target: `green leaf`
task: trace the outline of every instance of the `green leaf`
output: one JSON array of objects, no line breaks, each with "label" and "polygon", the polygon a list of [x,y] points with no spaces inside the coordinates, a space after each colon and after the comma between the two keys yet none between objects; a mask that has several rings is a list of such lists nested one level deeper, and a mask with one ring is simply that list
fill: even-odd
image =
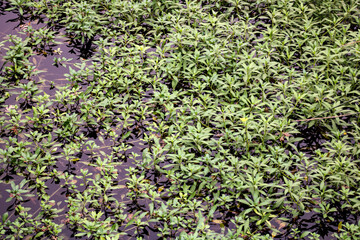
[{"label": "green leaf", "polygon": [[5,212],[2,217],[2,223],[4,224],[8,218],[9,216],[8,212]]},{"label": "green leaf", "polygon": [[213,217],[213,215],[217,209],[217,206],[219,205],[215,204],[216,205],[212,206],[209,212],[208,217],[211,218]]},{"label": "green leaf", "polygon": [[131,131],[129,131],[124,135],[123,135],[121,139],[123,140],[129,137],[131,133]]},{"label": "green leaf", "polygon": [[310,232],[308,231],[306,231],[302,233],[300,237],[302,239],[306,237],[306,236],[310,234]]}]

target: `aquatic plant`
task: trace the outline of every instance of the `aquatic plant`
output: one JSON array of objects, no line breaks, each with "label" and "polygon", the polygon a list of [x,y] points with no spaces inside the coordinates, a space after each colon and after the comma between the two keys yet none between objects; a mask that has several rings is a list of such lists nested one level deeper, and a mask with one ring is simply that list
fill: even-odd
[{"label": "aquatic plant", "polygon": [[[4,239],[61,239],[66,237],[96,239],[142,239],[146,238],[173,239],[318,239],[326,237],[341,239],[357,239],[359,234],[360,149],[359,86],[359,0],[341,1],[277,0],[257,1],[219,0],[85,1],[70,0],[22,1],[7,0],[5,10],[19,15],[18,35],[9,35],[0,45],[3,56],[0,77],[1,87],[0,145],[1,181],[8,204],[4,209],[0,231]],[[51,59],[51,69],[44,70],[39,58]],[[61,72],[55,79],[51,72]]]}]

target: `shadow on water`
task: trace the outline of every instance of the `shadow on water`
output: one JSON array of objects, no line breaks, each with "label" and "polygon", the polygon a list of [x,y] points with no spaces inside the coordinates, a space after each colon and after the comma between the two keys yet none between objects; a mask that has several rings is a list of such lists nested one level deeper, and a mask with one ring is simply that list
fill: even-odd
[{"label": "shadow on water", "polygon": [[309,128],[305,125],[301,125],[297,128],[300,132],[301,133],[295,135],[295,137],[300,137],[304,139],[296,143],[296,147],[302,152],[306,154],[314,153],[315,150],[319,149],[322,151],[327,152],[323,146],[324,143],[328,141],[328,140],[325,136],[326,130],[321,128],[317,126],[313,126]]}]

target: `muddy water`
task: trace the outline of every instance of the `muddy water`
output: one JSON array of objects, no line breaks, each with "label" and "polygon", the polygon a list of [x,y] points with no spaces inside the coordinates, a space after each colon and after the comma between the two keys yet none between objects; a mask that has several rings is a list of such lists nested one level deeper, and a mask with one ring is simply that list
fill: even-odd
[{"label": "muddy water", "polygon": [[[16,28],[18,24],[19,23],[10,21],[12,19],[16,18],[17,16],[16,14],[10,13],[0,13],[0,42],[5,40],[7,35],[10,34],[16,34],[16,31],[17,32],[15,28]],[[17,183],[21,182],[21,178],[20,177],[15,175],[13,176],[5,176],[3,173],[0,177],[0,202],[3,204],[0,204],[0,215],[2,215],[7,211],[11,210],[12,206],[8,203],[4,203],[9,196],[9,192],[5,191],[8,187],[8,184],[2,183],[5,181],[11,180],[16,182]],[[10,98],[12,99],[8,99],[9,102],[15,102],[15,96],[14,96]],[[3,141],[0,141],[0,148],[4,148],[4,144]],[[0,60],[0,66],[4,65],[3,64],[2,57]],[[2,56],[6,53],[0,51],[0,55]],[[1,4],[1,11],[3,7],[4,7],[2,3]],[[0,112],[4,111],[3,107],[2,109],[1,107]]]},{"label": "muddy water", "polygon": [[[64,74],[69,73],[68,65],[73,67],[73,64],[82,62],[84,57],[88,57],[93,54],[89,51],[86,54],[86,48],[77,45],[71,42],[60,29],[56,39],[60,44],[49,49],[44,53],[34,56],[29,59],[32,64],[41,72],[32,80],[39,84],[40,94],[48,94],[52,100],[59,88],[65,86],[69,83]],[[64,209],[59,216],[54,222],[58,224],[64,224],[64,226],[60,235],[64,239],[76,239],[72,230],[65,223],[65,219],[64,214],[69,210],[66,202],[68,191],[63,185],[64,181],[55,182],[51,179],[44,182],[47,187],[46,192],[50,196],[50,200],[55,200],[57,209]],[[1,41],[5,40],[8,33],[22,37],[26,35],[20,34],[23,26],[30,26],[37,29],[46,25],[42,23],[39,25],[37,20],[33,21],[28,20],[20,25],[16,14],[6,12],[0,16],[0,32]],[[3,173],[0,177],[0,201],[5,204],[0,204],[0,215],[8,212],[11,220],[15,220],[13,201],[5,202],[10,194],[5,190],[10,188],[9,180],[14,181],[17,185],[24,178],[15,173],[7,174]],[[80,169],[87,169],[94,175],[99,173],[99,170],[86,164],[91,160],[91,156],[86,151],[80,152],[79,161],[75,163],[68,162],[60,158],[56,166],[56,168],[59,174],[67,172],[75,176],[81,175]],[[123,202],[129,202],[128,210],[134,208],[126,195],[128,191],[126,187],[126,167],[133,166],[133,162],[124,162],[121,166],[117,167],[118,177],[118,184],[123,187],[114,192],[114,197]],[[22,205],[31,209],[30,214],[37,215],[41,209],[39,200],[36,195],[36,190],[33,190],[34,197],[30,198]],[[130,136],[129,143],[132,143],[133,148],[129,150],[126,155],[133,151],[141,156],[141,151],[144,146],[142,142],[138,141],[134,136]],[[108,146],[112,143],[109,140],[101,141],[96,134],[88,140],[93,140],[105,153],[110,154]],[[16,89],[19,93],[11,95],[6,101],[4,105],[18,105],[16,98],[23,89]],[[54,66],[54,57],[58,58],[63,57],[73,60],[67,62],[65,66]],[[148,239],[156,239],[156,232],[150,231]],[[78,190],[82,191],[84,187],[80,186],[81,181],[77,181],[75,184]],[[81,129],[85,136],[90,133],[85,129]],[[0,147],[4,147],[4,143],[0,143]],[[56,88],[51,87],[52,82]],[[63,151],[59,148],[58,152]]]},{"label": "muddy water", "polygon": [[[32,80],[39,83],[40,94],[47,93],[50,97],[50,99],[55,97],[56,89],[58,87],[65,86],[68,82],[64,76],[68,71],[67,67],[59,66],[54,66],[54,57],[64,57],[68,59],[73,59],[66,65],[70,65],[80,61],[80,57],[76,53],[73,47],[66,42],[69,40],[60,33],[58,34],[56,41],[63,43],[55,47],[56,53],[50,51],[45,55],[37,55],[30,58],[30,62],[33,63],[37,70],[42,72]],[[6,40],[9,34],[15,35],[24,38],[25,34],[20,34],[22,27],[31,25],[32,27],[37,28],[44,27],[44,24],[37,24],[37,21],[26,21],[25,25],[19,24],[18,15],[10,12],[0,12],[0,41]],[[18,185],[23,178],[14,173],[7,174],[6,172],[0,176],[0,207],[0,213],[1,217],[5,212],[9,212],[10,220],[15,220],[13,201],[7,202],[5,201],[10,196],[6,189],[10,189],[10,181],[14,181]],[[44,184],[48,187],[46,191],[50,197],[50,200],[55,200],[57,209],[67,209],[66,196],[66,189],[62,187],[63,181],[55,182],[52,180],[47,180]],[[37,215],[41,209],[40,206],[40,202],[36,196],[36,190],[33,189],[31,193],[35,196],[26,200],[22,205],[31,209],[30,214]],[[73,232],[65,226],[61,234],[64,239],[73,239]],[[17,105],[16,97],[19,95],[14,93],[10,98],[7,99],[4,105]],[[69,167],[62,161],[60,161],[57,167],[59,172],[67,171]],[[64,217],[60,215],[60,217],[54,221],[59,224],[63,222]],[[0,141],[0,147],[3,148],[5,146],[3,141]],[[50,82],[53,82],[56,88],[52,88]],[[2,113],[5,109],[1,106],[0,110]],[[0,65],[3,65],[3,61],[1,57]],[[22,89],[14,89],[20,93]],[[81,170],[77,169],[77,173]],[[1,5],[0,11],[3,7]],[[1,55],[5,54],[3,51]]]},{"label": "muddy water", "polygon": [[[51,56],[47,57],[39,55],[30,58],[30,61],[35,65],[37,69],[43,71],[34,80],[37,82],[44,82],[39,86],[41,92],[46,93],[52,96],[55,94],[55,90],[51,89],[47,79],[51,79],[58,85],[66,84],[63,76],[64,72],[64,68],[58,68],[53,65],[53,57]],[[14,220],[14,207],[12,203],[13,201],[6,203],[6,199],[9,197],[9,193],[5,190],[10,188],[9,180],[13,181],[17,184],[20,183],[23,177],[13,174],[7,174],[5,173],[0,176],[0,200],[2,204],[0,204],[0,215],[2,215],[6,212],[9,212],[10,220]],[[0,14],[0,41],[6,40],[8,34],[16,35],[20,37],[24,37],[24,35],[19,34],[22,26],[19,22],[16,14],[9,12],[4,12]],[[47,191],[51,198],[52,199],[56,200],[58,209],[66,207],[65,198],[60,187],[60,183],[56,183],[51,180],[47,180],[45,184],[48,188]],[[36,191],[33,190],[34,197],[28,198],[23,205],[25,207],[31,208],[30,214],[38,214],[40,210],[40,203],[36,196]],[[69,53],[71,49],[67,49],[65,44],[62,44],[60,48],[63,52],[65,57],[70,58],[75,56]],[[16,98],[18,94],[15,94],[6,100],[5,105],[13,105],[17,104]],[[63,234],[70,236],[71,232],[65,230]],[[4,147],[4,143],[0,141],[0,147]],[[0,64],[3,64],[2,57]],[[0,111],[5,111],[2,107]],[[28,24],[32,24],[29,20]],[[18,92],[22,91],[18,88]],[[6,54],[2,52],[1,55]]]}]

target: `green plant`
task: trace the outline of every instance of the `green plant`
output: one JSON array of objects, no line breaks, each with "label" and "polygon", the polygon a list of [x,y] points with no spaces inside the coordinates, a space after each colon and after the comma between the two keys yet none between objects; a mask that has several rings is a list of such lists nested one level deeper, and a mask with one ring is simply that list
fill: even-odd
[{"label": "green plant", "polygon": [[[355,220],[359,212],[359,171],[360,139],[359,94],[359,0],[341,1],[276,0],[272,1],[204,0],[175,1],[171,0],[85,1],[69,0],[17,1],[9,0],[7,10],[16,13],[23,21],[18,35],[10,35],[0,45],[3,58],[0,73],[0,136],[0,170],[14,209],[4,216],[0,234],[9,238],[59,238],[65,226],[74,230],[74,236],[92,239],[117,239],[123,235],[131,239],[145,239],[150,231],[160,239],[262,239],[301,238],[318,239],[331,236],[341,239],[356,238],[358,227]],[[41,71],[46,61],[36,60],[60,54],[51,61],[56,67]],[[40,206],[34,213],[21,204],[29,198]],[[310,214],[316,225],[306,227],[304,223]],[[60,79],[53,78],[52,71],[62,71]],[[78,54],[71,59],[66,55],[69,49]],[[23,179],[19,186],[14,179]]]}]

